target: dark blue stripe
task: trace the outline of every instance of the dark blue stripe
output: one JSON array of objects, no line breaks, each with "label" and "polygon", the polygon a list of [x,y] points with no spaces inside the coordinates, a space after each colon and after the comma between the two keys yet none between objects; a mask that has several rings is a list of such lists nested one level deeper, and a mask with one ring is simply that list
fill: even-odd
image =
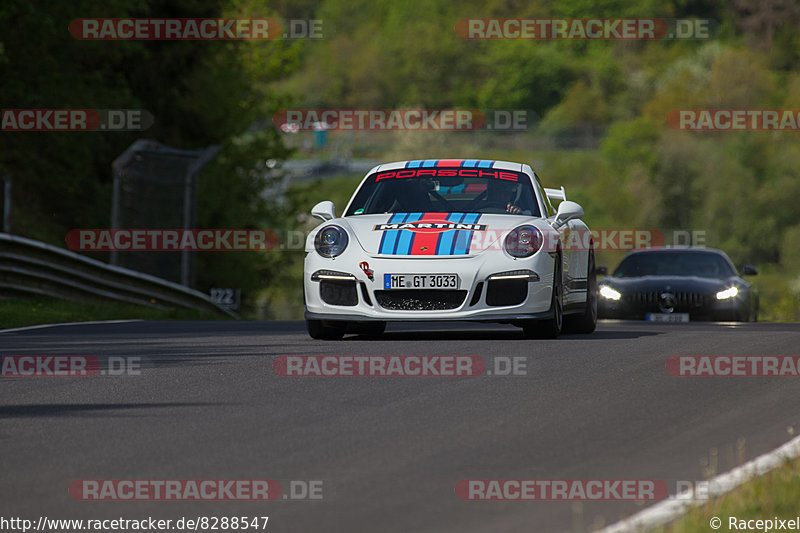
[{"label": "dark blue stripe", "polygon": [[[435,255],[448,255],[444,252],[449,252],[452,247],[453,238],[455,233],[453,230],[449,230],[440,233],[436,245]],[[457,221],[461,215],[460,213],[451,213],[446,217],[446,221],[451,222]]]},{"label": "dark blue stripe", "polygon": [[[379,254],[390,254],[396,243],[397,235],[400,232],[397,230],[389,230],[383,232],[379,249]],[[387,223],[397,223],[403,218],[404,214],[400,213],[396,213],[391,216]]]},{"label": "dark blue stripe", "polygon": [[[396,234],[394,245],[390,253],[396,255],[397,253],[398,244],[400,239],[400,235],[402,234],[404,230],[391,230]],[[404,214],[402,220],[398,220],[397,222],[403,223],[407,220],[410,215],[410,213]]]},{"label": "dark blue stripe", "polygon": [[[468,254],[470,249],[472,239],[475,232],[474,231],[470,231],[466,246],[465,253],[466,254]],[[480,220],[481,214],[475,214],[470,216],[472,217],[470,221],[472,223],[476,223]]]},{"label": "dark blue stripe", "polygon": [[[452,234],[450,247],[447,255],[456,255],[455,248],[456,250],[456,243],[459,236],[462,232],[462,230],[455,230],[455,231],[448,232]],[[457,214],[460,215],[456,220],[450,220],[458,223],[462,222],[467,215],[465,214]]]},{"label": "dark blue stripe", "polygon": [[[415,232],[407,230],[400,230],[396,246],[395,255],[409,255],[415,234]],[[414,222],[418,221],[423,217],[423,213],[410,213],[403,222]]]}]

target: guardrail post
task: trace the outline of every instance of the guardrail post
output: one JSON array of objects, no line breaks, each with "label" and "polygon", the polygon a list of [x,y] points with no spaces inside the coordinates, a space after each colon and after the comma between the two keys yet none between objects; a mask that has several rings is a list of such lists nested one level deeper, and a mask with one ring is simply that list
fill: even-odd
[{"label": "guardrail post", "polygon": [[3,232],[11,234],[11,200],[12,182],[11,177],[7,174],[3,174],[4,188],[3,217]]},{"label": "guardrail post", "polygon": [[[207,148],[201,152],[199,156],[190,166],[187,171],[184,193],[184,206],[183,223],[184,229],[192,229],[196,218],[195,208],[196,204],[195,199],[195,190],[196,178],[200,171],[210,160],[214,158],[221,148],[218,144]],[[181,284],[188,287],[193,286],[193,277],[191,255],[193,252],[189,250],[183,250],[181,253]]]}]

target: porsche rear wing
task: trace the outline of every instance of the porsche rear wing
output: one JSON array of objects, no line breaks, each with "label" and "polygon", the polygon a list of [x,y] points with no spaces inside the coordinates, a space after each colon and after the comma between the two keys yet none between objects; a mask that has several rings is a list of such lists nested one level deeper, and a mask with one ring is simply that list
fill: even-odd
[{"label": "porsche rear wing", "polygon": [[544,188],[545,193],[547,197],[551,200],[557,200],[562,201],[566,200],[566,195],[565,188],[561,185],[560,189]]}]

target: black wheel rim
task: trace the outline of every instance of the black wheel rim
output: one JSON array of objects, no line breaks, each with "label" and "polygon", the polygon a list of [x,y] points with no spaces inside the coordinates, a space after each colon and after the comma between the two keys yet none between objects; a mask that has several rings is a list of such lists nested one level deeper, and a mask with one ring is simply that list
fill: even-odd
[{"label": "black wheel rim", "polygon": [[562,286],[560,257],[556,258],[559,262],[556,269],[555,283],[554,292],[555,296],[554,303],[554,316],[556,329],[561,332],[563,319],[562,306]]},{"label": "black wheel rim", "polygon": [[598,309],[597,286],[597,279],[595,269],[595,262],[593,250],[590,251],[589,272],[589,278],[587,298],[589,299],[590,306],[591,319],[594,323],[597,319]]}]

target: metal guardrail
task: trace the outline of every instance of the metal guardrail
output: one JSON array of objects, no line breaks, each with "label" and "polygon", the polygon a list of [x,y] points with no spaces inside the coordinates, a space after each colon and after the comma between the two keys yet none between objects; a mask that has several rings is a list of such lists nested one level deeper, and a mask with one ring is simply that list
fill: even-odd
[{"label": "metal guardrail", "polygon": [[0,293],[13,294],[33,294],[68,300],[90,302],[115,301],[162,309],[185,308],[238,318],[236,314],[214,303],[209,296],[198,291],[150,275],[111,265],[41,242],[0,232]]}]

